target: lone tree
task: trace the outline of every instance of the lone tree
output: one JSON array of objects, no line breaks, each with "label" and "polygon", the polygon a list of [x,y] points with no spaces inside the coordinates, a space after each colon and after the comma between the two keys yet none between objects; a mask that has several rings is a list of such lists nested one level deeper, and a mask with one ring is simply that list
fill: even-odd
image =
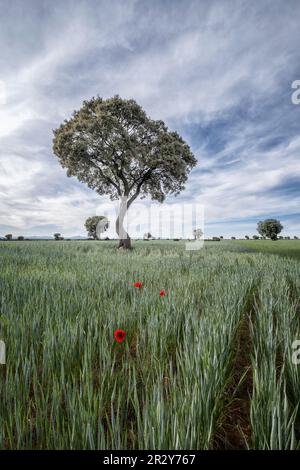
[{"label": "lone tree", "polygon": [[121,201],[119,214],[116,221],[116,231],[119,237],[119,247],[130,248],[131,244],[130,238],[122,226],[126,212],[133,202],[139,196],[143,198],[149,195],[154,200],[163,202],[168,194],[178,195],[184,188],[188,173],[196,164],[196,160],[187,143],[182,139],[178,133],[169,131],[163,121],[150,119],[142,108],[133,100],[123,100],[118,96],[105,100],[99,97],[83,102],[83,106],[79,111],[75,111],[70,119],[65,121],[54,131],[53,150],[63,167],[67,169],[67,176],[75,176],[100,195],[109,195],[111,200],[119,199]]},{"label": "lone tree", "polygon": [[61,240],[61,238],[62,238],[60,233],[54,233],[54,235],[53,235],[55,240],[58,240],[56,241]]},{"label": "lone tree", "polygon": [[150,232],[146,232],[143,237],[143,239],[148,241],[152,239],[153,238]]},{"label": "lone tree", "polygon": [[109,227],[109,223],[108,219],[104,216],[92,216],[87,219],[85,223],[85,227],[88,233],[88,236],[93,238],[96,239],[100,239],[101,235],[101,233],[105,232],[108,228]]},{"label": "lone tree", "polygon": [[273,240],[277,240],[277,238],[278,234],[282,231],[283,227],[279,221],[275,219],[266,219],[266,220],[258,222],[257,229],[258,233],[263,237],[265,238],[269,238]]},{"label": "lone tree", "polygon": [[203,235],[203,231],[199,228],[200,229],[195,229],[193,230],[193,234],[195,241],[197,238],[197,240],[201,239],[202,235]]},{"label": "lone tree", "polygon": [[13,234],[7,234],[6,233],[5,238],[7,241],[11,241],[13,236],[11,235]]}]

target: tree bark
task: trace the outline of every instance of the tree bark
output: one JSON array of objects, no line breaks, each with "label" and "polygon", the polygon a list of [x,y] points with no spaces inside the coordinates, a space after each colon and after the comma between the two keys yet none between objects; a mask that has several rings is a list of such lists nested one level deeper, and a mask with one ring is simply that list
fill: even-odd
[{"label": "tree bark", "polygon": [[[127,200],[128,192],[124,193],[126,195],[121,197],[120,213],[116,221],[116,231],[119,237],[119,248],[127,249],[131,249],[131,240],[128,234],[125,230],[123,226],[124,219],[127,211],[134,200],[139,196],[142,185],[151,175],[151,171],[148,171],[143,177],[139,183],[138,183],[136,192]],[[128,188],[128,184],[127,187],[129,193],[132,188]]]},{"label": "tree bark", "polygon": [[127,202],[127,197],[126,200],[121,202],[120,212],[118,218],[117,216],[116,225],[116,231],[119,237],[119,243],[118,248],[129,249],[131,249],[131,240],[128,234],[125,230],[123,226],[123,224],[125,216],[130,204],[129,203],[130,201]]}]

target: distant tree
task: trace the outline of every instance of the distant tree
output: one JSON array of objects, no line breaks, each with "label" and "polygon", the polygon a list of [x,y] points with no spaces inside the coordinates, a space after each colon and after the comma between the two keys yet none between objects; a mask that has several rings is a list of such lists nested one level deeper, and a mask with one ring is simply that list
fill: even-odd
[{"label": "distant tree", "polygon": [[11,235],[13,234],[7,234],[6,233],[5,238],[7,241],[11,241],[13,236]]},{"label": "distant tree", "polygon": [[220,238],[222,241],[224,237],[222,236],[220,236]]},{"label": "distant tree", "polygon": [[279,221],[275,219],[266,219],[266,220],[258,222],[257,229],[258,233],[263,237],[265,238],[269,238],[273,240],[277,240],[278,234],[282,231],[283,227]]},{"label": "distant tree", "polygon": [[283,237],[286,239],[284,240],[290,240],[290,236]]},{"label": "distant tree", "polygon": [[149,240],[153,238],[150,232],[148,232],[144,234],[143,239],[145,240]]},{"label": "distant tree", "polygon": [[123,228],[123,222],[127,211],[136,198],[150,195],[153,200],[163,202],[168,194],[178,195],[183,189],[189,172],[198,163],[188,145],[177,132],[170,132],[162,120],[151,120],[142,108],[133,100],[125,100],[117,96],[105,100],[99,97],[84,102],[82,107],[79,111],[75,111],[70,119],[63,122],[59,128],[54,131],[53,150],[63,167],[67,169],[67,176],[75,176],[99,194],[104,195],[108,194],[112,200],[120,199],[120,211],[116,221],[116,231],[119,236],[119,247],[126,248],[131,248],[131,242],[129,236]]},{"label": "distant tree", "polygon": [[199,227],[198,229],[194,229],[193,231],[193,235],[195,240],[197,239],[197,240],[201,239],[202,235],[203,237],[203,232]]},{"label": "distant tree", "polygon": [[259,236],[257,235],[253,235],[253,237],[251,237],[255,240],[258,240],[259,238]]},{"label": "distant tree", "polygon": [[248,240],[251,238],[247,235],[245,235],[245,239]]},{"label": "distant tree", "polygon": [[101,238],[101,234],[105,232],[108,228],[109,227],[109,223],[108,219],[104,216],[92,216],[87,219],[85,223],[85,227],[88,233],[88,236],[93,238],[94,239],[99,239]]},{"label": "distant tree", "polygon": [[294,239],[297,240],[298,240],[298,236],[294,236]]},{"label": "distant tree", "polygon": [[24,241],[24,236],[18,236],[17,240],[20,241]]},{"label": "distant tree", "polygon": [[221,240],[220,237],[213,236],[212,239],[214,241],[220,241]]},{"label": "distant tree", "polygon": [[61,234],[59,233],[54,233],[54,239],[56,240],[60,240],[61,238]]},{"label": "distant tree", "polygon": [[236,240],[236,237],[231,237],[232,240]]}]

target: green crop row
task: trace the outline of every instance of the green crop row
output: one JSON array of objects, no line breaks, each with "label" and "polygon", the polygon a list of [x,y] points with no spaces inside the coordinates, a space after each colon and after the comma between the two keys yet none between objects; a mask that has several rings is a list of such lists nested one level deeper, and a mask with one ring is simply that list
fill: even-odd
[{"label": "green crop row", "polygon": [[[249,336],[253,377],[253,389],[248,397],[251,438],[245,445],[251,448],[296,448],[299,443],[299,370],[291,361],[291,344],[299,335],[299,265],[296,261],[253,253],[234,253],[219,246],[207,248],[198,252],[185,252],[182,243],[139,243],[131,253],[119,253],[111,242],[24,242],[0,244],[0,339],[6,343],[6,365],[0,365],[0,449],[206,449],[214,447],[214,439],[226,426],[226,408],[231,399],[230,384],[235,371],[236,349],[241,323],[250,316],[251,326]],[[120,328],[126,331],[125,342],[116,343],[113,332]],[[142,283],[141,290],[134,287],[136,280]],[[165,289],[165,297],[158,295],[161,289]]]}]

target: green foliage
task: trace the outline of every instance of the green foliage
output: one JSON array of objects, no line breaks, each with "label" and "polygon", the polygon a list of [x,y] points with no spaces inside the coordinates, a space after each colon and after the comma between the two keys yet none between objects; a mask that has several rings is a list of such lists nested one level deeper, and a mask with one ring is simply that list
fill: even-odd
[{"label": "green foliage", "polygon": [[104,100],[99,97],[84,102],[80,110],[74,112],[72,117],[54,131],[53,150],[63,167],[67,169],[68,176],[75,176],[91,188],[96,190],[100,195],[109,194],[112,199],[117,199],[122,196],[135,197],[139,194],[143,196],[150,195],[152,199],[162,202],[168,193],[178,194],[184,187],[188,172],[196,165],[196,161],[189,147],[176,132],[171,132],[162,121],[155,121],[150,119],[142,108],[133,100],[123,100],[118,95],[110,99]]},{"label": "green foliage", "polygon": [[258,233],[263,237],[265,238],[269,238],[273,240],[276,240],[279,233],[282,231],[283,227],[279,221],[275,219],[266,219],[266,220],[258,222],[257,229]]},{"label": "green foliage", "polygon": [[88,236],[93,238],[95,239],[100,238],[101,233],[102,233],[107,230],[109,226],[109,222],[107,220],[107,223],[103,225],[102,229],[97,232],[97,227],[98,223],[108,219],[104,216],[92,216],[87,219],[85,223],[85,227],[88,233]]},{"label": "green foliage", "polygon": [[[293,298],[294,292],[290,285],[290,279],[286,275],[285,267],[281,264],[277,265],[269,265],[270,275],[264,278],[259,291],[252,323],[252,331],[254,350],[252,359],[253,379],[253,393],[251,403],[251,418],[253,447],[257,449],[278,450],[293,450],[299,448],[300,443],[295,436],[299,429],[299,409],[300,401],[299,396],[300,374],[297,365],[292,363],[292,342],[299,337],[300,332],[297,308],[297,303]],[[294,272],[295,265],[289,271],[289,276],[299,276],[297,268]]]}]

